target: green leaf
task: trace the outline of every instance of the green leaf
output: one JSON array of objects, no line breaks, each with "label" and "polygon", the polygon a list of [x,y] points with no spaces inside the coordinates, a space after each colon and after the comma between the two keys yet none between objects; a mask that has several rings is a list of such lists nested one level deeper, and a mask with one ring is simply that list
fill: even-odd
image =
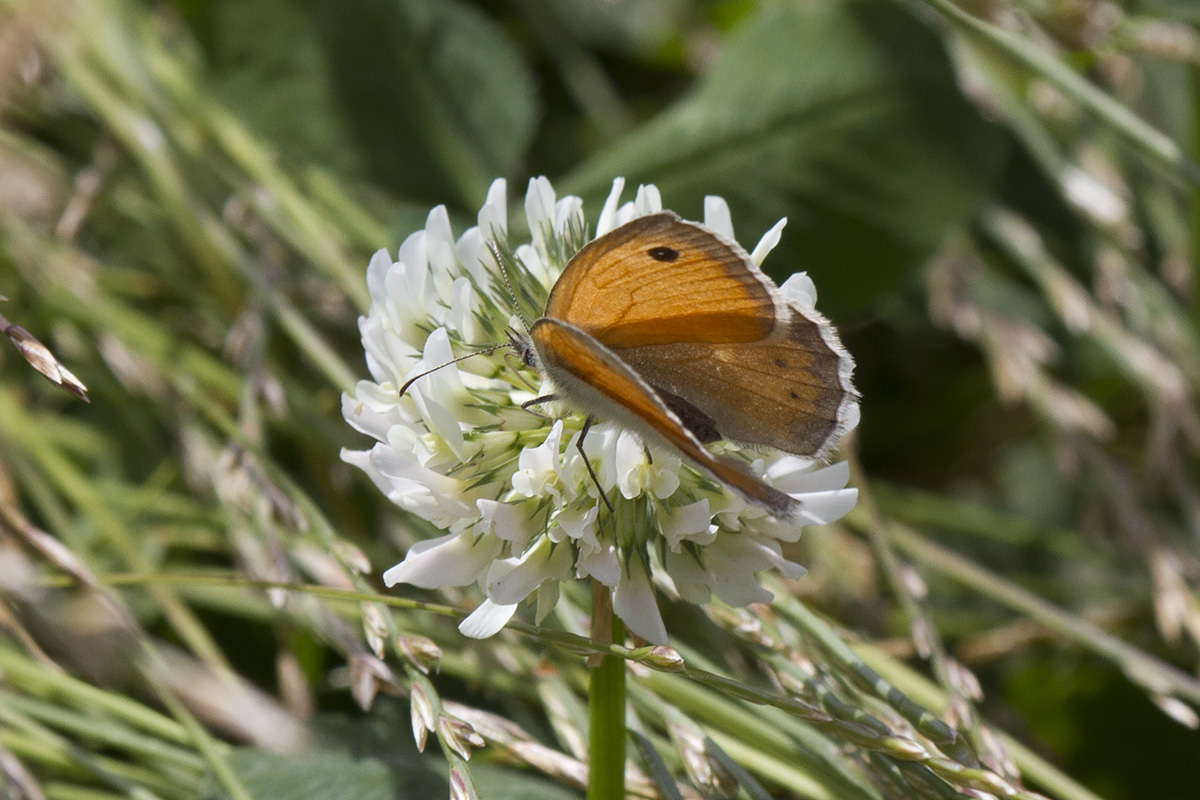
[{"label": "green leaf", "polygon": [[477,9],[458,0],[360,0],[340,4],[324,0],[215,0],[189,15],[207,49],[219,93],[259,134],[278,143],[289,156],[318,161],[349,176],[374,182],[411,198],[477,206],[493,177],[508,174],[529,146],[539,113],[530,69],[496,23]]},{"label": "green leaf", "polygon": [[893,4],[873,2],[814,2],[765,8],[742,23],[726,43],[722,59],[688,97],[637,132],[598,155],[568,179],[568,188],[590,199],[602,197],[614,175],[659,185],[666,205],[696,219],[702,214],[702,195],[719,194],[729,200],[740,239],[749,246],[781,216],[790,218],[781,244],[765,266],[780,276],[807,269],[821,290],[823,309],[844,312],[861,308],[908,277],[932,253],[948,230],[965,220],[996,177],[1003,153],[1002,136],[961,96],[941,43],[931,31]]}]

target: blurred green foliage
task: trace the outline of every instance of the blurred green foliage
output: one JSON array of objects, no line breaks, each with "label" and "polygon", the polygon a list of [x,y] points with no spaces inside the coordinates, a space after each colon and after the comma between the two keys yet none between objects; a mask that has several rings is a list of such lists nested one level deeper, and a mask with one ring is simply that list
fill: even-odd
[{"label": "blurred green foliage", "polygon": [[[427,688],[508,718],[567,760],[552,767],[507,744],[479,750],[571,783],[582,659],[529,638],[465,644],[445,617],[394,608],[378,631],[355,598],[271,595],[228,576],[367,590],[375,575],[422,533],[336,458],[340,446],[362,447],[340,419],[340,395],[364,369],[355,326],[369,253],[396,245],[443,202],[460,230],[471,222],[492,178],[508,177],[512,199],[530,176],[546,174],[594,215],[614,176],[658,184],[666,206],[697,219],[706,193],[727,197],[743,243],[788,217],[773,275],[809,271],[856,361],[864,421],[848,452],[863,466],[861,509],[845,526],[807,533],[800,551],[811,575],[788,589],[852,635],[853,656],[818,643],[825,629],[781,606],[756,618],[828,693],[795,694],[850,715],[831,696],[946,755],[912,762],[852,729],[771,715],[781,743],[728,710],[751,708],[711,688],[692,696],[658,672],[641,679],[634,701],[667,771],[684,783],[682,730],[697,724],[776,796],[953,797],[988,786],[977,767],[1056,797],[1187,800],[1200,795],[1194,764],[1200,635],[1199,336],[1196,286],[1199,15],[1192,0],[798,1],[794,2],[322,0],[6,0],[0,6],[0,295],[0,315],[42,339],[90,390],[86,407],[41,380],[9,349],[0,369],[0,721],[0,787],[41,786],[49,797],[201,796],[271,797],[298,796],[404,796],[386,746],[351,752],[347,686],[362,706],[378,691],[406,693],[425,679],[402,656],[372,657],[370,634],[422,633],[444,648],[443,671]],[[766,691],[759,665],[775,655],[731,609],[674,609],[688,661]],[[864,687],[859,658],[963,732],[953,747],[913,722],[904,703]],[[307,758],[228,750],[219,735],[266,748],[298,745],[315,706],[337,714]],[[389,708],[365,723],[408,741],[408,727]],[[163,667],[162,652],[187,654],[188,669]],[[476,773],[481,790],[513,777]],[[473,595],[427,598],[471,608]]]}]

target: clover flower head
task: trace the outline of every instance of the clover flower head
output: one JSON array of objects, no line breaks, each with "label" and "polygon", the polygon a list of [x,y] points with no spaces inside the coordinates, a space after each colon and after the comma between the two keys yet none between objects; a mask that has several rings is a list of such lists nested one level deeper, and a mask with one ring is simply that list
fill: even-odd
[{"label": "clover flower head", "polygon": [[[381,249],[366,269],[371,306],[359,324],[370,377],[342,399],[346,422],[375,441],[368,450],[342,452],[343,460],[362,469],[394,504],[444,530],[444,535],[413,544],[403,561],[384,573],[385,584],[407,583],[425,588],[479,584],[487,597],[459,627],[468,636],[484,638],[502,629],[522,602],[535,597],[539,622],[554,606],[562,581],[589,577],[610,588],[614,609],[632,632],[659,645],[668,640],[656,599],[656,587],[690,602],[705,603],[715,596],[734,606],[771,599],[756,575],[770,569],[798,578],[805,569],[783,557],[781,545],[798,539],[801,524],[825,524],[846,515],[858,498],[844,463],[827,466],[795,455],[744,450],[731,442],[715,445],[772,485],[800,500],[799,518],[781,522],[734,493],[675,452],[642,442],[635,434],[603,420],[590,428],[579,449],[586,413],[554,402],[529,410],[521,405],[549,391],[540,375],[496,350],[424,374],[401,396],[398,390],[411,378],[463,355],[506,341],[509,330],[522,328],[521,319],[540,315],[551,287],[570,257],[590,238],[581,199],[557,196],[547,178],[531,180],[524,206],[530,241],[515,242],[509,234],[505,180],[493,182],[475,225],[455,239],[445,207],[433,208],[424,227],[404,240],[395,258]],[[617,178],[594,226],[597,237],[635,218],[662,211],[661,195],[653,185],[640,186],[632,202],[621,203],[624,180]],[[718,196],[705,201],[705,226],[728,239],[734,238],[728,205]],[[787,302],[811,310],[817,297],[811,280],[798,273],[780,288]],[[782,220],[750,252],[759,265],[780,239]],[[857,405],[848,406],[842,427],[857,423]]]}]

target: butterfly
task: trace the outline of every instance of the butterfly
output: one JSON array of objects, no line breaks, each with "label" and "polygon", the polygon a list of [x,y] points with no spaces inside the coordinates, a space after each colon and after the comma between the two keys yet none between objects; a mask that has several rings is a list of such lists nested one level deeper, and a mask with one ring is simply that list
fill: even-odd
[{"label": "butterfly", "polygon": [[854,363],[826,318],[796,302],[789,302],[740,245],[668,211],[637,218],[589,242],[571,258],[550,291],[544,312],[515,345],[523,358],[550,380],[555,393],[536,400],[562,399],[589,413],[584,433],[596,415],[611,419],[639,434],[646,441],[674,448],[711,475],[782,520],[796,516],[800,502],[751,473],[743,462],[712,454],[704,445],[723,439],[751,445],[764,445],[797,455],[819,457],[828,452],[856,418],[858,396],[850,380]]}]

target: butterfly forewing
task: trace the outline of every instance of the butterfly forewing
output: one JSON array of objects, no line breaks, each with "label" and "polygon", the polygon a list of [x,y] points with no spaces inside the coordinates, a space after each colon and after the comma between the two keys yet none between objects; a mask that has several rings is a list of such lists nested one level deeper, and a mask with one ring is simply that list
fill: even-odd
[{"label": "butterfly forewing", "polygon": [[552,289],[545,315],[577,326],[610,348],[682,342],[746,342],[762,340],[773,330],[777,306],[761,275],[754,270],[744,250],[695,225],[682,221],[673,213],[665,212],[636,219],[589,243],[574,256]]}]

